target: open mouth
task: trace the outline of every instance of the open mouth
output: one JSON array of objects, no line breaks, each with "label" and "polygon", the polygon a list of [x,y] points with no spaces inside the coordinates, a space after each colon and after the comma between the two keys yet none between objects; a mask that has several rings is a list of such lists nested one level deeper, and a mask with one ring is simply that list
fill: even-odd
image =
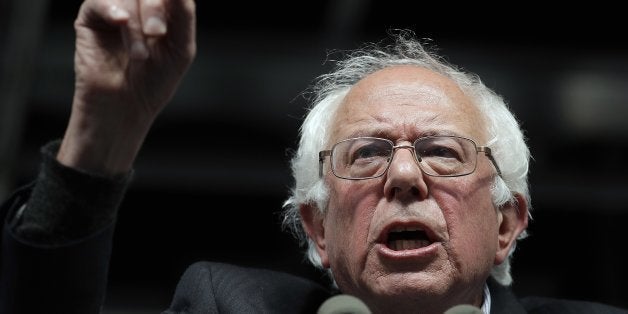
[{"label": "open mouth", "polygon": [[427,233],[423,229],[419,227],[400,227],[402,226],[391,229],[387,234],[386,244],[389,249],[396,251],[411,250],[425,247],[431,244],[432,242],[428,237]]}]

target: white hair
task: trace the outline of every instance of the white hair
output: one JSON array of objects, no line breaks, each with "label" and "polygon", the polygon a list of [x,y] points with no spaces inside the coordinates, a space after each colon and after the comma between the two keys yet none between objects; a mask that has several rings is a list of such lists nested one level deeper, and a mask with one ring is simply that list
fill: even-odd
[{"label": "white hair", "polygon": [[[319,176],[319,166],[318,153],[328,146],[330,128],[337,109],[352,86],[365,77],[379,70],[392,66],[409,65],[425,68],[445,76],[454,81],[479,109],[485,120],[489,141],[485,144],[491,148],[494,158],[501,171],[501,176],[496,176],[491,191],[494,205],[498,208],[508,203],[517,202],[515,195],[519,195],[530,205],[530,198],[527,179],[530,154],[522,131],[517,120],[502,98],[482,83],[477,75],[465,72],[448,63],[442,58],[425,48],[423,43],[416,39],[411,31],[403,30],[394,34],[395,43],[383,47],[372,43],[348,53],[344,60],[336,61],[336,67],[333,72],[320,76],[311,88],[312,96],[309,109],[300,130],[299,146],[291,161],[291,167],[294,178],[294,185],[283,207],[283,227],[291,232],[303,246],[307,246],[307,256],[311,263],[320,268],[322,264],[313,241],[307,237],[302,225],[299,209],[302,204],[315,204],[320,211],[325,211],[329,194],[323,178]],[[508,257],[501,265],[495,265],[491,271],[491,276],[503,285],[511,285],[510,262],[515,246],[514,244]],[[526,237],[525,230],[518,239]]]}]

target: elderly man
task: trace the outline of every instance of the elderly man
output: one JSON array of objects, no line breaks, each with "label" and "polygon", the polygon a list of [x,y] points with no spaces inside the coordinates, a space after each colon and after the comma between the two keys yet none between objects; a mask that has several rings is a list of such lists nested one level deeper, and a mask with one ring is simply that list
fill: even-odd
[{"label": "elderly man", "polygon": [[[373,311],[409,313],[419,309],[427,313],[440,313],[457,304],[465,303],[481,306],[486,296],[484,286],[493,267],[498,280],[509,284],[507,260],[517,238],[526,228],[528,220],[526,178],[528,152],[516,123],[499,98],[489,92],[480,82],[471,80],[430,58],[417,43],[400,39],[401,55],[383,54],[354,57],[341,72],[355,73],[321,101],[306,122],[300,153],[294,162],[297,181],[293,207],[298,206],[304,228],[311,242],[313,260],[330,270],[341,291],[357,296],[366,302]],[[323,175],[320,181],[312,181],[315,153],[311,148],[321,149],[320,159]],[[498,163],[509,158],[516,158],[508,162]]]},{"label": "elderly man", "polygon": [[[308,256],[315,265],[328,271],[333,284],[329,289],[292,275],[206,262],[193,264],[182,277],[171,305],[164,313],[262,312],[313,313],[333,294],[356,296],[372,313],[441,313],[465,303],[487,313],[549,313],[554,311],[620,313],[626,311],[594,303],[534,298],[519,300],[508,291],[510,261],[517,239],[524,237],[529,217],[527,175],[529,152],[517,122],[502,100],[474,76],[461,72],[429,53],[410,34],[400,33],[392,47],[360,49],[338,64],[337,70],[320,78],[313,89],[315,97],[303,125],[299,148],[291,162],[296,184],[285,204],[285,224],[308,248]],[[195,8],[192,0],[133,1],[85,0],[76,21],[76,86],[71,117],[64,138],[44,146],[42,171],[35,183],[20,190],[3,206],[2,214],[8,222],[3,231],[0,309],[5,313],[96,313],[101,310],[117,208],[130,179],[133,162],[155,118],[170,99],[195,54]]]}]

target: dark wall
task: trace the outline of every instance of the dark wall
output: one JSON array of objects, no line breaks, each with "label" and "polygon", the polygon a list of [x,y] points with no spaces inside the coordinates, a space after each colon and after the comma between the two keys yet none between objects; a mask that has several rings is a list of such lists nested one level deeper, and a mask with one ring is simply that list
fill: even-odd
[{"label": "dark wall", "polygon": [[[111,265],[108,309],[162,310],[168,303],[176,282],[187,265],[198,260],[215,260],[284,270],[320,280],[320,276],[303,261],[301,251],[291,237],[280,230],[278,214],[291,182],[288,164],[290,150],[295,148],[304,102],[299,95],[315,76],[328,71],[330,63],[323,63],[328,49],[355,48],[363,40],[381,40],[388,28],[412,27],[420,37],[432,38],[443,54],[454,63],[481,75],[485,83],[504,96],[524,127],[534,157],[530,175],[533,215],[529,230],[532,235],[520,244],[513,266],[515,292],[524,295],[532,294],[598,301],[628,307],[625,291],[620,288],[627,277],[623,226],[628,222],[628,173],[625,155],[628,148],[628,48],[610,9],[601,13],[590,7],[586,11],[551,12],[544,8],[513,8],[490,14],[476,7],[413,7],[389,1],[319,1],[308,3],[297,1],[287,6],[264,2],[215,4],[209,1],[198,1],[198,57],[170,107],[163,112],[148,137],[136,165],[136,176],[121,208]],[[50,139],[62,137],[69,112],[73,85],[73,21],[81,1],[51,1],[47,24],[36,60],[37,68],[30,94],[15,180],[16,186],[33,178],[38,168],[38,147]],[[606,17],[593,23],[587,22],[596,14]]]}]

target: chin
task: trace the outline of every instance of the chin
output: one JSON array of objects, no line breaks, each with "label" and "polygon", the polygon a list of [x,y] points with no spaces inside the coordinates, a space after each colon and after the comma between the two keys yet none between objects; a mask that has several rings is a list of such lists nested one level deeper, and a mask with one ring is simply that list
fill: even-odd
[{"label": "chin", "polygon": [[441,314],[454,305],[460,303],[468,303],[472,300],[461,300],[465,298],[451,290],[451,286],[442,281],[443,275],[440,275],[440,281],[423,273],[408,273],[400,274],[396,273],[381,277],[378,277],[376,281],[366,289],[363,289],[357,296],[364,301],[373,313],[437,313]]}]

